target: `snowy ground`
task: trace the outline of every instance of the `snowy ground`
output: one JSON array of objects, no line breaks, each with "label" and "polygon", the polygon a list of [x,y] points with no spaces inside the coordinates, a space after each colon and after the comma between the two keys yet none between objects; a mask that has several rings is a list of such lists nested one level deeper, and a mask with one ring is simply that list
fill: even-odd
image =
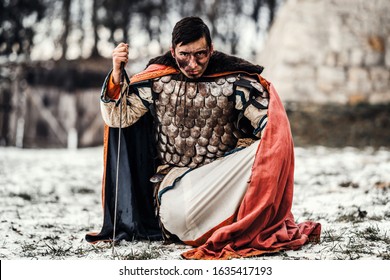
[{"label": "snowy ground", "polygon": [[[85,242],[84,236],[87,232],[100,230],[102,220],[101,205],[102,147],[74,150],[26,150],[0,147],[0,259],[107,259],[113,259],[112,251],[109,244],[91,245]],[[309,244],[297,251],[287,251],[260,257],[259,259],[283,260],[294,259],[324,260],[343,259],[390,259],[390,150],[368,148],[361,150],[353,148],[333,149],[321,147],[302,148],[296,147],[295,193],[292,213],[298,222],[310,219],[322,223],[322,238],[320,244]],[[180,253],[190,248],[182,245],[164,245],[160,242],[123,242],[115,247],[117,259],[180,259]]]}]

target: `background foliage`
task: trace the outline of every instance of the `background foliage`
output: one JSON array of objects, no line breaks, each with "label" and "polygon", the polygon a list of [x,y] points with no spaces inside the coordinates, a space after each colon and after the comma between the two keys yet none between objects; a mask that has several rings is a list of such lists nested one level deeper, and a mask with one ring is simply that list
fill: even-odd
[{"label": "background foliage", "polygon": [[0,5],[0,55],[1,61],[20,61],[24,62],[33,60],[95,58],[109,56],[114,45],[121,41],[129,42],[134,52],[130,54],[134,57],[144,56],[159,53],[169,47],[170,41],[170,33],[175,23],[183,16],[196,15],[202,17],[210,27],[214,40],[217,44],[218,49],[251,58],[258,52],[263,36],[271,24],[278,6],[283,1],[271,0],[254,0],[246,1],[228,0],[224,1],[220,0],[209,1],[203,0],[190,1],[170,0],[81,0],[2,0]]}]

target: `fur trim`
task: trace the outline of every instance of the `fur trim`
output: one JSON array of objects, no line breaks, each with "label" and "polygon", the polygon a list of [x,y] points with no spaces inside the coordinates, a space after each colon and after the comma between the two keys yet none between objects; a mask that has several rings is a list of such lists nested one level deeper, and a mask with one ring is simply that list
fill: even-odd
[{"label": "fur trim", "polygon": [[[263,67],[259,65],[255,65],[243,59],[220,52],[214,51],[211,57],[207,68],[204,74],[205,76],[224,72],[232,72],[241,71],[251,73],[255,73],[259,74],[263,71]],[[179,70],[176,63],[175,59],[171,56],[170,50],[163,55],[157,57],[150,60],[147,66],[154,64],[160,64],[173,67]]]}]

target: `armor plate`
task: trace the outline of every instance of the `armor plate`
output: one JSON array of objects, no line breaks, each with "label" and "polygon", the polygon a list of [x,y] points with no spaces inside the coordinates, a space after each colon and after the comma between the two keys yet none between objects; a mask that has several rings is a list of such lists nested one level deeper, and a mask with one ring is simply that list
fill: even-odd
[{"label": "armor plate", "polygon": [[173,76],[166,76],[159,78],[153,80],[152,89],[158,96],[155,103],[156,108],[157,128],[157,134],[156,138],[159,157],[162,161],[162,164],[170,164],[182,167],[186,166],[192,168],[208,163],[219,157],[223,156],[226,152],[234,148],[238,140],[235,135],[237,131],[234,125],[235,116],[233,98],[228,99],[233,93],[233,83],[237,80],[237,76],[231,75],[224,77],[220,77],[206,81],[190,82],[178,80]]}]

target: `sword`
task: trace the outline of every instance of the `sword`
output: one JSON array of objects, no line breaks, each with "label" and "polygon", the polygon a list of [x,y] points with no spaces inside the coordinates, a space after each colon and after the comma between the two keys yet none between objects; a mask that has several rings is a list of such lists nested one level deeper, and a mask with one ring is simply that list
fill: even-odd
[{"label": "sword", "polygon": [[121,61],[120,70],[120,98],[119,102],[120,110],[119,114],[120,114],[119,120],[118,141],[117,157],[116,168],[116,176],[115,189],[114,210],[114,223],[113,227],[112,248],[112,255],[115,259],[115,242],[116,228],[117,220],[118,194],[119,176],[120,154],[121,143],[122,121],[122,104],[123,94],[122,90],[124,82],[124,75],[125,71],[124,67],[125,63]]}]

